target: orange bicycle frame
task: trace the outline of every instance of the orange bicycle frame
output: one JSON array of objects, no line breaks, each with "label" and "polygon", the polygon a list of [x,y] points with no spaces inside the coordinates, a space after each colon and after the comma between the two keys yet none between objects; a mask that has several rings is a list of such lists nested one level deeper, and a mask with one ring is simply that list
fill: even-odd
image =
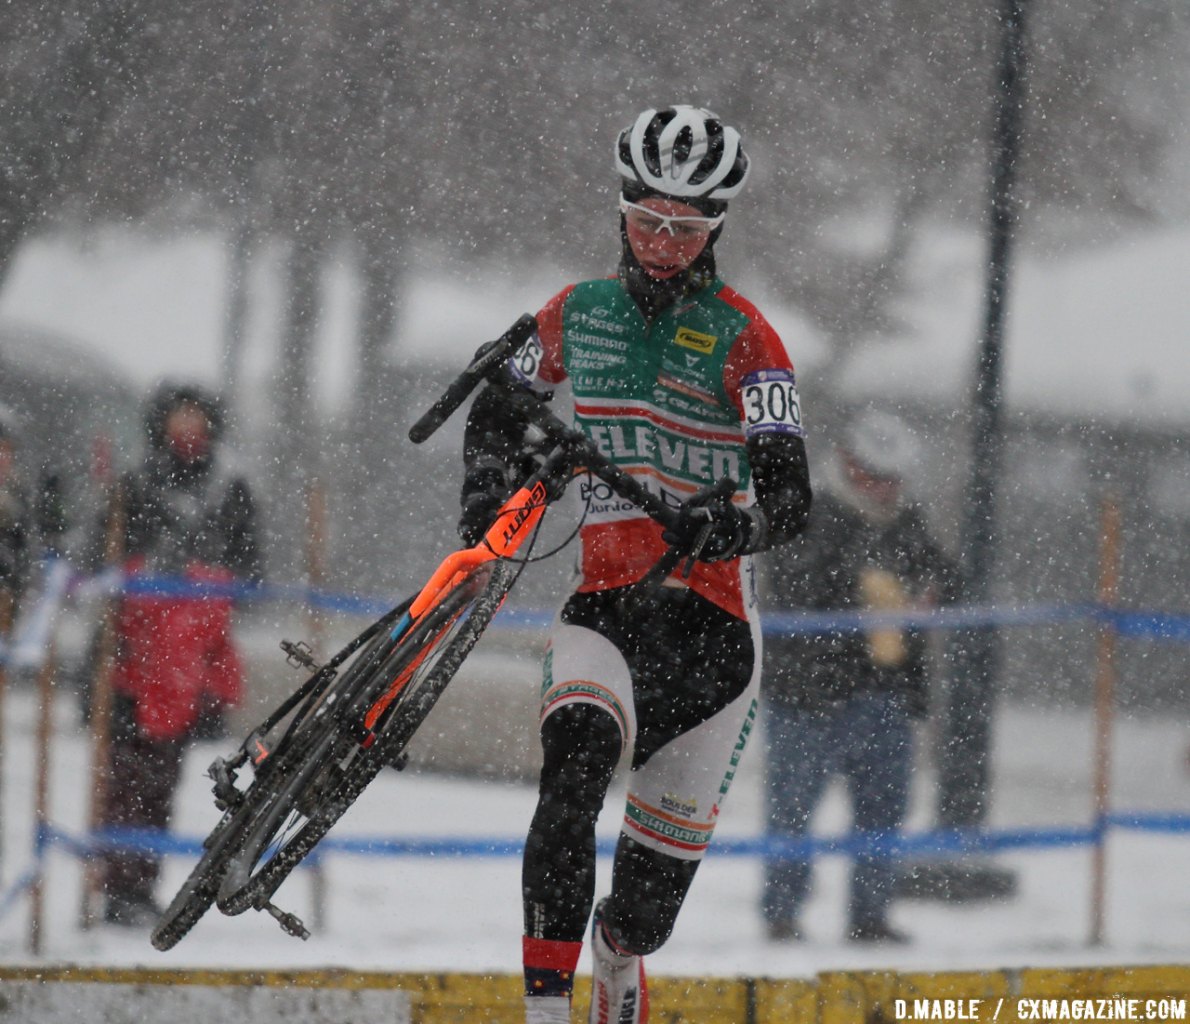
[{"label": "orange bicycle frame", "polygon": [[[457,551],[446,557],[419,592],[402,621],[394,628],[394,633],[406,632],[442,602],[447,595],[479,566],[494,559],[512,557],[538,525],[548,504],[548,492],[543,482],[536,480],[521,488],[506,500],[483,538],[473,547]],[[404,667],[382,695],[367,711],[364,722],[365,728],[370,732],[379,718],[402,690],[434,645],[427,643],[420,656]],[[442,630],[449,628],[452,620],[443,624]]]}]

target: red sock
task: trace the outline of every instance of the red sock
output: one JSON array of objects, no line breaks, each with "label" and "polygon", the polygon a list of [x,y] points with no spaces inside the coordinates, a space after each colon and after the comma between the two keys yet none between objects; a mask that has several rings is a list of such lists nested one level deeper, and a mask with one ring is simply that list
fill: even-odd
[{"label": "red sock", "polygon": [[574,976],[582,947],[581,941],[570,942],[539,939],[523,937],[523,954],[525,993],[530,996],[571,996]]}]

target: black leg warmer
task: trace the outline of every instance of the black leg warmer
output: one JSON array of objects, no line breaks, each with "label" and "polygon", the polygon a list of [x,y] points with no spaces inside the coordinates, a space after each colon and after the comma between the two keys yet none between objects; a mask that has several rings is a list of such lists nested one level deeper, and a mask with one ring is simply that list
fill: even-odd
[{"label": "black leg warmer", "polygon": [[548,716],[541,727],[544,756],[537,808],[527,837],[522,879],[526,936],[561,941],[582,941],[594,896],[595,866],[595,824],[621,752],[622,739],[614,718],[607,712],[591,705],[579,704],[562,707]]},{"label": "black leg warmer", "polygon": [[617,946],[638,955],[648,955],[658,949],[668,940],[700,861],[685,861],[649,849],[623,834],[618,843],[613,871],[612,895],[603,913],[609,933]]}]

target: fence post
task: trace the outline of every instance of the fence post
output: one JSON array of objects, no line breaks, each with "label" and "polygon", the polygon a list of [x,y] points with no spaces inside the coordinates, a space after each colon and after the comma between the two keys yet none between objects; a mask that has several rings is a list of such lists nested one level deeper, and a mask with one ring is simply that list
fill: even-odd
[{"label": "fence post", "polygon": [[306,572],[308,592],[307,609],[307,627],[309,642],[317,658],[322,656],[326,630],[326,617],[312,599],[314,591],[323,590],[326,580],[326,523],[327,515],[325,490],[319,477],[312,477],[307,492],[306,527]]},{"label": "fence post", "polygon": [[49,808],[49,787],[53,722],[54,684],[53,679],[56,669],[56,641],[51,635],[47,642],[45,657],[38,676],[38,713],[36,733],[36,763],[34,805],[34,875],[30,888],[30,922],[27,947],[31,956],[40,956],[44,945],[44,898],[45,860],[48,849],[45,836],[50,819]]},{"label": "fence post", "polygon": [[[113,698],[112,683],[117,640],[116,636],[121,597],[118,593],[107,598],[103,612],[95,667],[90,693],[90,743],[91,751],[89,831],[93,832],[101,827],[106,812],[107,778],[109,770],[110,730]],[[108,571],[118,569],[124,557],[126,518],[125,496],[122,485],[118,482],[112,487],[105,535],[104,564]],[[85,861],[78,926],[84,930],[90,929],[95,923],[95,901],[102,887],[103,861],[95,856]]]},{"label": "fence post", "polygon": [[[1095,692],[1094,807],[1096,837],[1092,852],[1091,920],[1089,943],[1097,946],[1103,943],[1106,896],[1106,822],[1111,800],[1112,744],[1116,676],[1115,669],[1116,626],[1109,618],[1101,617],[1098,627]],[[1101,509],[1097,601],[1100,614],[1112,610],[1117,603],[1119,586],[1121,517],[1118,498],[1112,491],[1104,496]]]},{"label": "fence post", "polygon": [[7,683],[7,662],[12,653],[12,624],[14,600],[11,591],[5,588],[0,588],[0,646],[3,650],[0,654],[0,893],[4,887],[4,842],[5,836],[4,803],[5,702]]},{"label": "fence post", "polygon": [[[306,557],[307,595],[307,635],[315,657],[319,660],[323,659],[326,635],[326,617],[313,600],[314,592],[324,588],[326,580],[326,549],[327,525],[326,492],[319,477],[314,475],[310,480],[307,492],[306,525],[307,529]],[[311,868],[312,924],[320,930],[325,923],[328,894],[326,877],[321,858],[317,858]]]}]

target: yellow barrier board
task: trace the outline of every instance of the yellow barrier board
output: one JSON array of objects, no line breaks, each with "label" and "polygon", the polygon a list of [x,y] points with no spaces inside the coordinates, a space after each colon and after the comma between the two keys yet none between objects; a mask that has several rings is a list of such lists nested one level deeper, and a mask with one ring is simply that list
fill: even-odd
[{"label": "yellow barrier board", "polygon": [[[695,978],[657,977],[650,980],[652,1024],[890,1024],[940,1021],[946,1024],[1061,1024],[1066,1021],[1186,1022],[1190,983],[1190,964],[1078,969],[1027,969],[978,972],[825,972],[812,979]],[[512,975],[432,974],[326,970],[278,971],[110,969],[59,966],[42,968],[0,968],[0,1024],[7,1024],[2,1008],[4,981],[89,984],[285,987],[308,989],[396,989],[408,996],[411,1024],[524,1024],[520,978]],[[589,978],[577,979],[576,1006],[585,1008],[589,994]]]}]

